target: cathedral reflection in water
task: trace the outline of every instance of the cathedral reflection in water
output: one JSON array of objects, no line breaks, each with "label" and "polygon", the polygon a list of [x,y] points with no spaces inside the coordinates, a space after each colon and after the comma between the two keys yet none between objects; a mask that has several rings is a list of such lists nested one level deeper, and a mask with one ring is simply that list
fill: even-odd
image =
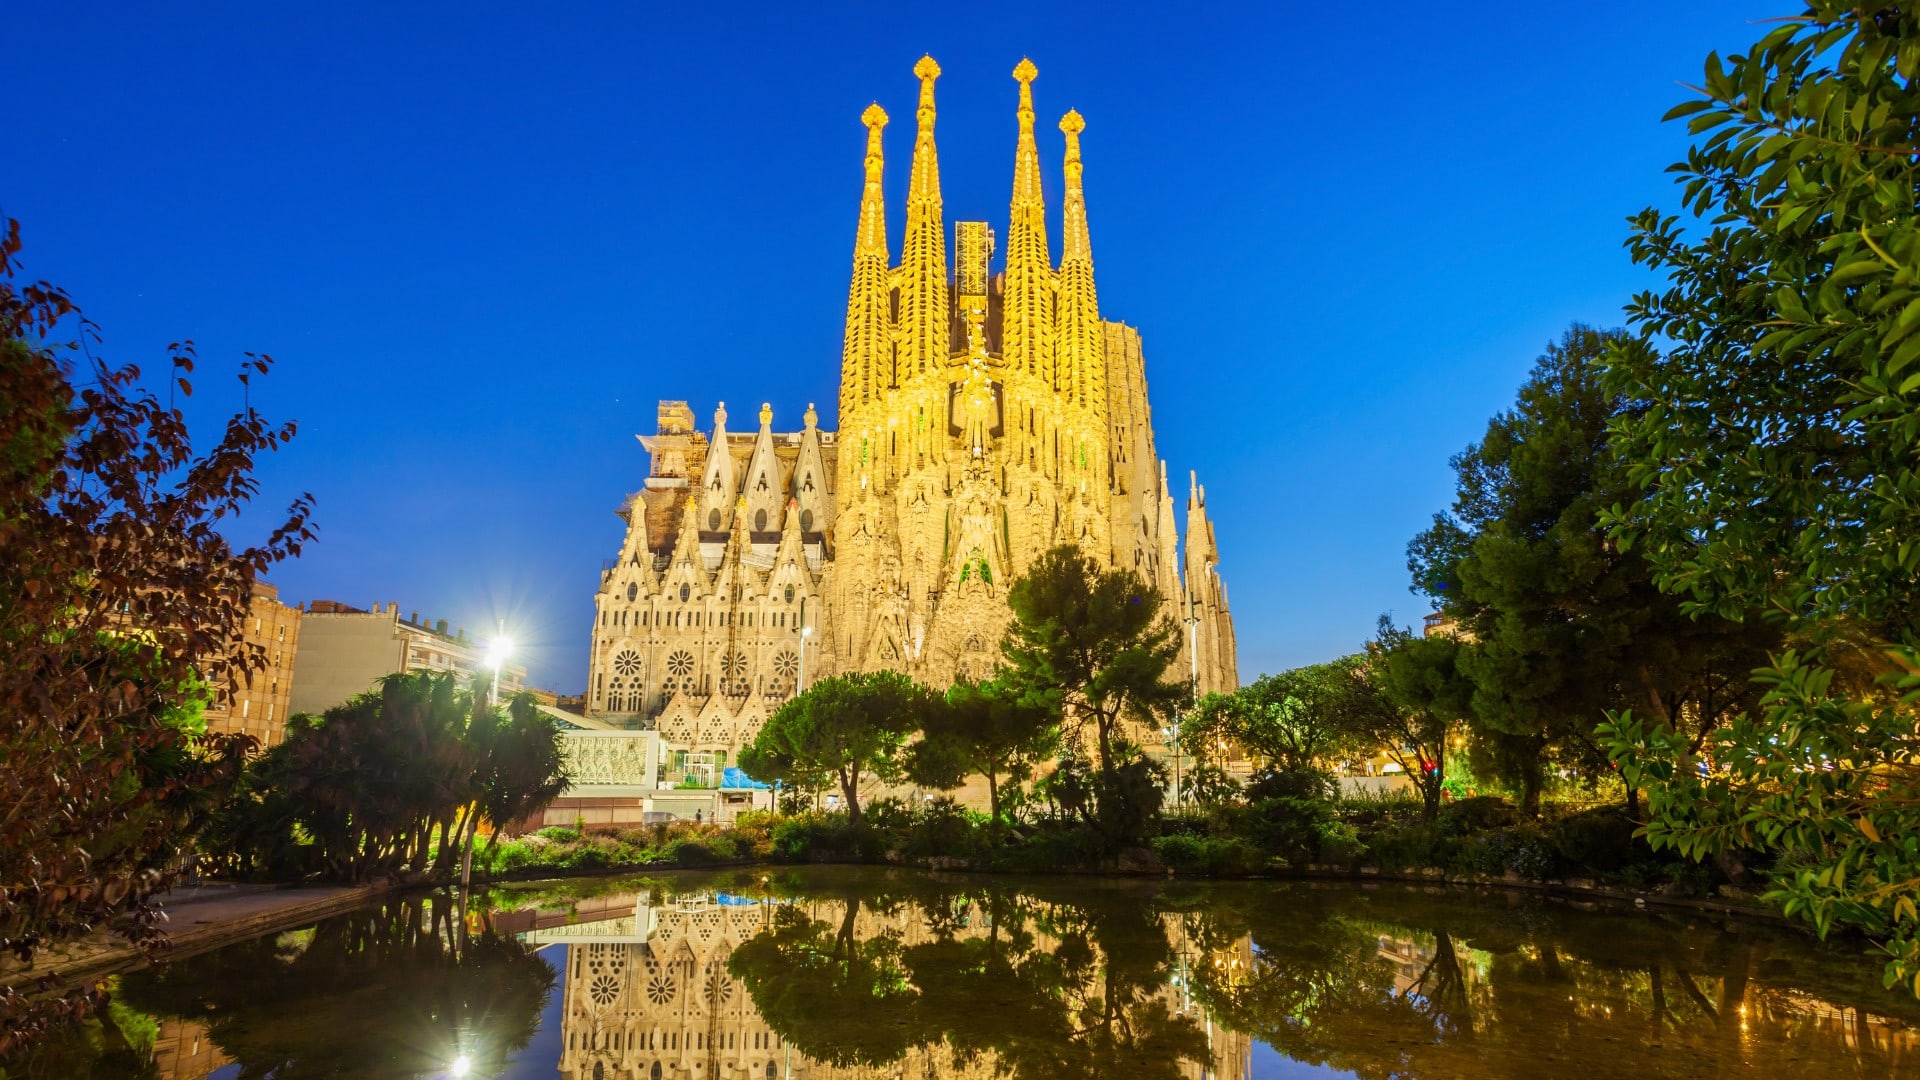
[{"label": "cathedral reflection in water", "polygon": [[[672,897],[656,905],[646,896],[618,898],[614,905],[543,917],[519,936],[536,949],[565,945],[563,1047],[557,1071],[562,1080],[869,1080],[932,1077],[988,1078],[1007,1075],[990,1052],[961,1061],[945,1043],[910,1047],[901,1058],[882,1065],[839,1065],[811,1058],[792,1046],[764,1020],[747,991],[728,971],[728,960],[739,945],[773,926],[781,902],[710,893]],[[1189,1017],[1204,1031],[1210,1059],[1182,1061],[1179,1074],[1191,1080],[1233,1080],[1250,1076],[1251,1038],[1217,1027],[1194,1000],[1184,974],[1202,964],[1247,964],[1252,956],[1249,938],[1205,954],[1185,944],[1177,916],[1164,916],[1170,941],[1182,946],[1161,997],[1169,1014]],[[936,934],[908,907],[893,916],[860,909],[854,920],[854,937],[864,941],[887,935],[906,947],[932,941]],[[803,912],[839,924],[845,912],[844,903],[811,900],[798,905]],[[962,914],[961,938],[987,935],[985,913]],[[875,1025],[890,1022],[876,1010]]]}]

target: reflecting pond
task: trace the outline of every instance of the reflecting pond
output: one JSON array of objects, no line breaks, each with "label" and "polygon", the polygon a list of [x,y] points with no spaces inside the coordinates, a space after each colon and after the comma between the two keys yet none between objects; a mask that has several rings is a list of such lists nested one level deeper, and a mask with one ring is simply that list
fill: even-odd
[{"label": "reflecting pond", "polygon": [[571,1080],[776,1080],[780,1078],[1369,1077],[1920,1076],[1920,1006],[1880,987],[1878,963],[1858,945],[1823,946],[1793,931],[1714,917],[1603,908],[1503,892],[1469,893],[1417,887],[967,876],[824,867],[546,882],[496,888],[469,899],[421,895],[119,978],[113,1016],[74,1034],[11,1075],[59,1077],[302,1077],[557,1076]]}]

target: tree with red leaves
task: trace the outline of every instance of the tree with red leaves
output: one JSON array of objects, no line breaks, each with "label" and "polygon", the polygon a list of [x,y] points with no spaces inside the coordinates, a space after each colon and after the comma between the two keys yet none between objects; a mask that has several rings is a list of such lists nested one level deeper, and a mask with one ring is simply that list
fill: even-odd
[{"label": "tree with red leaves", "polygon": [[[173,884],[198,827],[236,779],[253,740],[244,736],[203,736],[194,725],[211,687],[232,686],[265,662],[259,650],[238,646],[255,578],[310,540],[311,496],[302,495],[259,545],[236,548],[224,533],[257,491],[253,461],[293,437],[294,424],[272,425],[249,405],[229,420],[217,445],[196,455],[182,410],[155,397],[135,365],[110,366],[93,354],[101,336],[64,290],[46,283],[19,283],[19,224],[9,218],[0,248],[0,983],[0,1055],[26,1044],[50,1025],[98,1006],[99,990],[33,983],[27,964],[45,947],[107,928],[148,950],[165,947],[155,898]],[[195,351],[187,341],[169,347],[168,397],[190,395]],[[247,354],[240,381],[268,371],[270,358]]]}]

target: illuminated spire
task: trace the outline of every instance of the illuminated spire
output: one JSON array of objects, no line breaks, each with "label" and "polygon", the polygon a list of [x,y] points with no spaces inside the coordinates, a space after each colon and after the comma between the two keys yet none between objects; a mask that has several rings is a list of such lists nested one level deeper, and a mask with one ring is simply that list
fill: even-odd
[{"label": "illuminated spire", "polygon": [[897,377],[901,384],[918,374],[943,368],[948,360],[950,323],[944,230],[937,155],[934,139],[934,83],[941,71],[931,56],[924,56],[912,69],[921,82],[916,118],[917,130],[908,195],[906,232],[900,276],[899,324],[903,335]]},{"label": "illuminated spire", "polygon": [[1003,353],[1009,368],[1029,373],[1054,386],[1050,298],[1051,261],[1048,253],[1043,196],[1034,133],[1034,112],[1030,86],[1038,72],[1030,60],[1024,58],[1012,73],[1019,84],[1018,126],[1019,130],[1008,236],[1003,321]]},{"label": "illuminated spire", "polygon": [[861,117],[867,129],[865,176],[844,335],[839,416],[843,425],[869,404],[879,399],[893,382],[889,287],[889,265],[884,212],[882,131],[889,118],[876,103],[868,107]]},{"label": "illuminated spire", "polygon": [[1088,412],[1095,432],[1105,432],[1106,395],[1102,330],[1095,285],[1083,186],[1083,170],[1079,137],[1086,123],[1077,111],[1069,111],[1058,124],[1065,136],[1063,222],[1063,257],[1059,272],[1059,337],[1060,383],[1074,405]]}]

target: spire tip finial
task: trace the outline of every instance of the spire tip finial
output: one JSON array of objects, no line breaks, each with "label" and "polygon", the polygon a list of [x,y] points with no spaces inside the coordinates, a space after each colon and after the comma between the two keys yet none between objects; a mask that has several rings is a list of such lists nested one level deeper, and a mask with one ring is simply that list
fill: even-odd
[{"label": "spire tip finial", "polygon": [[875,102],[867,107],[860,116],[864,125],[871,129],[877,129],[885,126],[889,118],[884,109]]},{"label": "spire tip finial", "polygon": [[1024,57],[1013,71],[1013,77],[1023,84],[1031,82],[1037,78],[1038,72],[1037,68],[1029,58]]},{"label": "spire tip finial", "polygon": [[916,64],[913,69],[914,74],[923,81],[930,81],[937,78],[941,73],[941,69],[935,60],[929,54],[923,56]]},{"label": "spire tip finial", "polygon": [[1077,110],[1069,110],[1060,121],[1059,127],[1062,132],[1071,136],[1076,136],[1085,130],[1085,120]]}]

